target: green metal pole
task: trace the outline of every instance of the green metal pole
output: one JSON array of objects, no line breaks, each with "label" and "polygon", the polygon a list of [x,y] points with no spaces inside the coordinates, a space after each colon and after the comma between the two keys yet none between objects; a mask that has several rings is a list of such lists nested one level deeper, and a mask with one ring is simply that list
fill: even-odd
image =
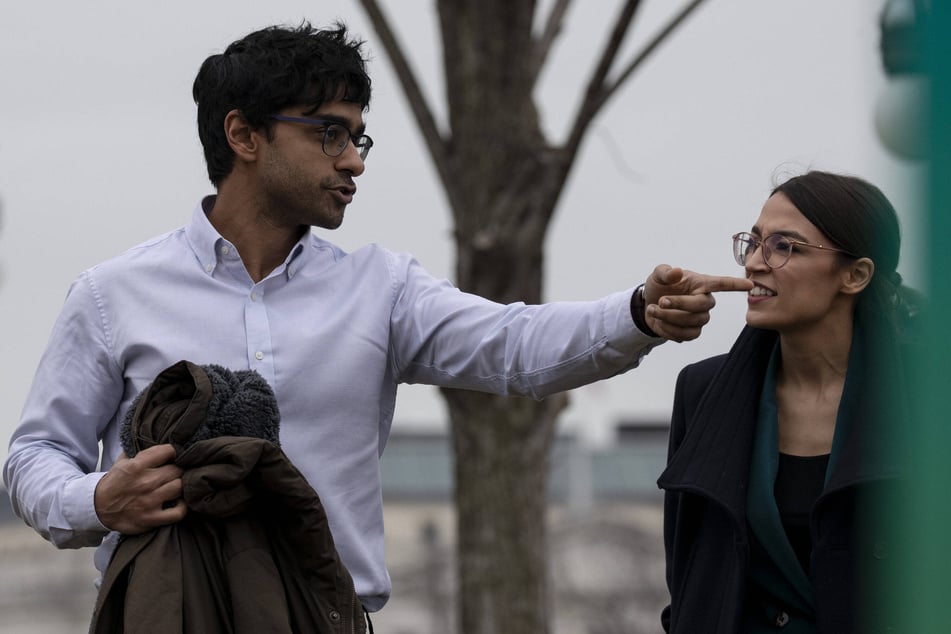
[{"label": "green metal pole", "polygon": [[951,415],[951,301],[951,35],[951,3],[940,0],[930,3],[924,47],[931,83],[930,143],[927,214],[923,224],[927,236],[923,264],[928,279],[925,290],[928,301],[923,327],[924,344],[917,358],[911,388],[916,409],[911,421],[895,421],[906,429],[909,442],[909,478],[897,503],[885,511],[900,528],[900,575],[890,581],[890,588],[897,600],[899,632],[928,634],[951,634]]}]

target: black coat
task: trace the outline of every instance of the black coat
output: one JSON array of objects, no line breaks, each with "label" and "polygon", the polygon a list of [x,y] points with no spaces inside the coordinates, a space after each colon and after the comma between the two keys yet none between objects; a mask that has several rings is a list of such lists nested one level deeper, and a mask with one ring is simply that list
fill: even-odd
[{"label": "black coat", "polygon": [[[746,327],[729,353],[685,367],[678,378],[671,424],[668,465],[657,483],[665,492],[665,540],[668,587],[672,601],[662,614],[664,630],[678,634],[732,634],[742,631],[750,563],[751,537],[746,516],[749,473],[759,402],[765,371],[777,337],[776,333]],[[856,401],[861,403],[826,486],[809,517],[813,542],[809,575],[815,591],[815,615],[818,632],[840,634],[889,630],[872,610],[883,598],[872,598],[862,580],[887,578],[891,540],[886,523],[875,520],[865,509],[881,510],[881,501],[898,474],[898,458],[882,440],[878,399],[866,393],[872,378],[866,368],[849,369],[859,374],[854,383],[862,393]],[[781,618],[782,606],[777,607],[776,616]]]}]

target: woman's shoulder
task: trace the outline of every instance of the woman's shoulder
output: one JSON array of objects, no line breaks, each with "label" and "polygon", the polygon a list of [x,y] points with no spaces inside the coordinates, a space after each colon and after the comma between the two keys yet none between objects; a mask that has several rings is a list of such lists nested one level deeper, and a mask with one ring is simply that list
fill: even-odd
[{"label": "woman's shoulder", "polygon": [[705,390],[723,366],[729,356],[726,352],[687,365],[681,369],[677,379],[676,396],[681,399],[685,398],[691,401],[697,399]]},{"label": "woman's shoulder", "polygon": [[686,366],[680,372],[677,382],[677,391],[688,397],[692,396],[698,398],[714,381],[726,390],[751,381],[758,381],[775,344],[776,332],[762,330],[746,326],[741,332],[729,352],[709,357]]},{"label": "woman's shoulder", "polygon": [[687,365],[680,371],[683,373],[688,372],[691,374],[700,376],[715,373],[724,364],[729,355],[728,353],[722,353]]}]

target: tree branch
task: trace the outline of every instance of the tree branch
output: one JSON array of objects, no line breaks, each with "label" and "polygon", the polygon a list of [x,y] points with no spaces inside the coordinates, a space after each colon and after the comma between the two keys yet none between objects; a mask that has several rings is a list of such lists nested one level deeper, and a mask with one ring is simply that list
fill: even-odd
[{"label": "tree branch", "polygon": [[373,27],[382,42],[412,111],[447,193],[453,192],[451,180],[447,171],[448,167],[446,142],[440,133],[431,109],[410,66],[406,57],[390,26],[389,21],[383,14],[376,0],[359,0]]},{"label": "tree branch", "polygon": [[693,0],[665,26],[654,37],[620,74],[614,83],[606,87],[604,94],[604,101],[607,101],[610,97],[655,49],[681,25],[691,13],[697,9],[705,0]]},{"label": "tree branch", "polygon": [[577,114],[565,145],[568,155],[569,167],[573,160],[585,132],[594,117],[606,101],[604,95],[607,76],[614,61],[635,14],[640,4],[640,0],[627,0],[619,16],[615,22],[615,26],[606,44],[599,61],[589,80],[584,97]]},{"label": "tree branch", "polygon": [[611,36],[606,46],[599,64],[590,81],[584,98],[564,147],[567,162],[566,169],[570,168],[585,133],[594,117],[607,101],[641,64],[687,19],[705,0],[692,0],[661,29],[622,72],[614,83],[607,83],[607,75],[639,4],[639,0],[628,0],[621,12]]},{"label": "tree branch", "polygon": [[564,18],[572,0],[556,0],[555,4],[552,8],[547,20],[543,31],[533,48],[532,75],[536,82],[546,59],[555,40],[560,33]]}]

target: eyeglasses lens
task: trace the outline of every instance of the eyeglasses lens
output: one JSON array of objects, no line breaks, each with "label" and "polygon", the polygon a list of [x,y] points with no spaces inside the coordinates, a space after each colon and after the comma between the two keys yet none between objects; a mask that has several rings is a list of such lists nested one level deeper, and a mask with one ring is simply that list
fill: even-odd
[{"label": "eyeglasses lens", "polygon": [[328,156],[335,157],[342,154],[350,140],[350,134],[344,127],[338,124],[330,124],[325,129],[323,141],[323,147],[324,151]]},{"label": "eyeglasses lens", "polygon": [[734,235],[733,246],[735,260],[741,266],[746,266],[747,261],[753,255],[757,248],[762,247],[762,256],[766,264],[773,269],[782,267],[788,261],[793,249],[793,242],[780,234],[772,234],[762,241],[747,232]]},{"label": "eyeglasses lens", "polygon": [[367,135],[352,136],[347,128],[338,124],[329,124],[325,130],[323,142],[323,150],[328,156],[335,157],[340,156],[346,149],[348,145],[352,140],[357,149],[361,159],[365,160],[373,143],[371,139]]},{"label": "eyeglasses lens", "polygon": [[363,136],[359,137],[358,144],[358,148],[361,158],[361,159],[365,160],[373,144],[372,140],[367,136]]},{"label": "eyeglasses lens", "polygon": [[763,242],[764,256],[768,265],[772,268],[778,268],[783,266],[788,260],[791,254],[793,246],[789,240],[780,234],[772,234]]},{"label": "eyeglasses lens", "polygon": [[737,263],[741,266],[745,266],[746,261],[756,248],[757,244],[750,234],[742,233],[734,236],[733,244],[734,256]]}]

